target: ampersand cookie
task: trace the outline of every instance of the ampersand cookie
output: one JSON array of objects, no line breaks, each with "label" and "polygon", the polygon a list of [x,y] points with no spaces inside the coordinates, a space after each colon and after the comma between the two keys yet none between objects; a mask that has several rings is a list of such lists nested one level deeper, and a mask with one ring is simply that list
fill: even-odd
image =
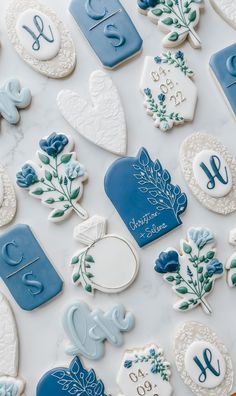
[{"label": "ampersand cookie", "polygon": [[2,166],[0,163],[0,227],[1,227],[11,222],[15,215],[16,211],[16,197],[13,185],[6,171]]}]

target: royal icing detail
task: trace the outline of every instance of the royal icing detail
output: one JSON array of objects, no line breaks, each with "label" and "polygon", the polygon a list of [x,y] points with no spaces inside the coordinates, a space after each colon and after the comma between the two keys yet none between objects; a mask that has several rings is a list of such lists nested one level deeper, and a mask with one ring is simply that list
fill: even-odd
[{"label": "royal icing detail", "polygon": [[7,287],[18,304],[22,309],[30,311],[47,302],[61,292],[63,285],[62,281],[44,252],[30,229],[27,225],[18,224],[10,229],[5,233],[0,236],[0,275]]},{"label": "royal icing detail", "polygon": [[[187,205],[187,198],[185,194],[181,192],[180,186],[171,184],[171,177],[168,171],[164,169],[158,159],[154,163],[150,158],[148,152],[142,147],[136,157],[130,157],[119,159],[111,165],[106,174],[104,183],[106,193],[120,215],[132,235],[139,245],[141,247],[159,238],[172,230],[182,224],[180,216],[186,209]],[[126,188],[122,189],[119,187],[126,181]]]},{"label": "royal icing detail", "polygon": [[12,0],[8,8],[6,14],[6,22],[8,35],[10,40],[20,57],[36,71],[51,78],[62,78],[70,74],[74,69],[76,62],[75,48],[70,34],[54,12],[53,10],[35,0]]},{"label": "royal icing detail", "polygon": [[234,1],[230,0],[210,0],[210,2],[215,10],[217,11],[220,16],[234,28],[236,28],[236,4]]},{"label": "royal icing detail", "polygon": [[79,357],[75,357],[70,364],[69,368],[61,367],[56,368],[49,371],[41,378],[37,386],[36,396],[46,396],[50,394],[58,396],[74,395],[83,396],[106,396],[103,381],[97,379],[94,369],[88,370],[84,368],[81,361]]},{"label": "royal icing detail", "polygon": [[138,8],[141,13],[148,16],[148,18],[162,30],[166,35],[163,40],[163,47],[174,47],[178,46],[188,38],[188,39],[193,48],[201,48],[201,41],[194,28],[198,25],[200,18],[200,10],[204,7],[203,0],[187,0],[189,1],[181,0],[137,0]]},{"label": "royal icing detail", "polygon": [[235,98],[236,92],[236,54],[235,56],[236,48],[236,44],[233,44],[214,54],[211,58],[209,63],[212,74],[226,101],[234,116],[236,117],[236,102]]},{"label": "royal icing detail", "polygon": [[170,368],[170,363],[165,360],[163,351],[159,346],[152,344],[144,348],[126,351],[117,377],[117,382],[124,396],[142,396],[150,393],[151,394],[161,396],[171,396],[173,391],[170,381],[170,377],[171,373]]},{"label": "royal icing detail", "polygon": [[114,68],[125,61],[134,56],[141,51],[142,45],[142,40],[126,11],[121,4],[119,0],[104,0],[100,1],[96,0],[84,0],[80,1],[74,0],[70,0],[69,10],[72,15],[103,65],[105,67],[110,68]]},{"label": "royal icing detail", "polygon": [[170,52],[164,53],[154,58],[149,56],[145,58],[144,67],[141,79],[140,87],[145,99],[144,104],[148,115],[152,116],[155,126],[160,128],[163,131],[167,131],[175,125],[178,125],[193,119],[197,100],[197,91],[196,87],[189,77],[193,77],[193,71],[187,66],[183,52],[177,51],[175,54]]},{"label": "royal icing detail", "polygon": [[[236,252],[234,252],[229,258],[226,263],[227,277],[228,286],[233,287],[236,285]],[[234,229],[230,231],[229,236],[229,243],[235,246],[236,244],[236,229]]]},{"label": "royal icing detail", "polygon": [[119,347],[123,345],[123,339],[122,332],[127,332],[133,329],[134,325],[134,315],[131,313],[126,313],[124,306],[120,304],[115,306],[105,313],[99,309],[91,311],[88,305],[83,301],[79,301],[78,303],[73,304],[68,307],[65,313],[63,322],[65,331],[70,341],[70,345],[66,350],[69,355],[82,355],[88,359],[97,360],[103,357],[105,350],[104,341],[107,340],[114,346]]},{"label": "royal icing detail", "polygon": [[31,102],[31,98],[32,98],[30,90],[27,88],[21,88],[20,83],[18,79],[8,79],[0,89],[0,114],[5,120],[11,124],[17,124],[20,120],[19,109],[23,109],[29,106]]},{"label": "royal icing detail", "polygon": [[180,163],[185,178],[190,188],[197,199],[210,210],[223,214],[227,214],[236,210],[236,164],[235,160],[229,152],[227,148],[213,136],[202,133],[195,133],[184,140],[181,146],[180,153]]},{"label": "royal icing detail", "polygon": [[185,384],[189,386],[190,390],[197,396],[216,396],[214,395],[228,396],[232,388],[233,380],[233,369],[231,359],[225,345],[221,343],[216,334],[207,326],[197,322],[186,322],[180,326],[177,330],[174,342],[174,350],[177,369],[181,376]]},{"label": "royal icing detail", "polygon": [[0,227],[1,227],[11,222],[15,215],[16,211],[16,197],[13,185],[8,175],[2,166],[1,164],[0,167]]},{"label": "royal icing detail", "polygon": [[190,228],[187,233],[187,240],[180,240],[180,255],[175,249],[170,248],[160,253],[155,265],[155,271],[163,275],[164,280],[172,286],[172,289],[180,298],[173,306],[175,310],[182,311],[190,310],[200,305],[206,314],[211,314],[212,310],[206,299],[207,295],[213,291],[215,280],[223,275],[224,269],[222,263],[216,258],[215,237],[211,230],[204,228]]},{"label": "royal icing detail", "polygon": [[81,284],[86,292],[93,295],[95,289],[99,290],[106,293],[117,293],[123,291],[133,283],[137,275],[139,267],[139,262],[137,254],[131,244],[126,240],[119,236],[111,234],[106,234],[106,219],[99,216],[94,216],[74,229],[74,235],[75,239],[86,245],[86,248],[74,254],[71,260],[71,265],[73,269],[72,282],[77,285]]},{"label": "royal icing detail", "polygon": [[83,183],[88,176],[84,166],[77,161],[75,152],[72,152],[74,146],[74,142],[71,136],[55,133],[53,133],[39,141],[40,150],[36,152],[37,162],[27,161],[20,171],[16,174],[16,181],[18,186],[24,189],[28,189],[31,196],[41,200],[43,204],[52,209],[47,219],[53,222],[58,222],[63,220],[69,216],[73,211],[84,220],[88,217],[87,212],[80,206],[78,202],[81,198],[83,194]]},{"label": "royal icing detail", "polygon": [[85,138],[104,149],[118,155],[126,155],[126,124],[124,112],[120,99],[118,91],[112,80],[107,74],[102,71],[96,71],[91,74],[89,82],[89,87],[91,102],[86,101],[84,98],[75,92],[68,90],[63,90],[59,92],[57,99],[58,106],[62,114],[72,127],[78,131]]}]

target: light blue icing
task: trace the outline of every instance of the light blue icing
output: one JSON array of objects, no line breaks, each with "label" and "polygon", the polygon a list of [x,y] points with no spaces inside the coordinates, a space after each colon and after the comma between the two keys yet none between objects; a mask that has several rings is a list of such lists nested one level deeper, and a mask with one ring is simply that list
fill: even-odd
[{"label": "light blue icing", "polygon": [[106,313],[100,310],[91,311],[88,305],[81,301],[68,307],[65,313],[63,321],[64,328],[72,346],[67,349],[67,353],[70,355],[80,354],[91,360],[99,360],[104,354],[104,341],[106,340],[116,347],[123,345],[123,337],[121,332],[126,332],[131,330],[134,326],[135,319],[133,313],[126,313],[125,309],[123,305],[116,305]]},{"label": "light blue icing", "polygon": [[31,101],[31,93],[29,89],[25,88],[21,89],[19,79],[8,79],[5,83],[0,89],[0,113],[5,120],[11,124],[15,124],[19,122],[20,118],[19,114],[18,109],[22,109],[27,107]]},{"label": "light blue icing", "polygon": [[90,44],[105,67],[111,68],[115,67],[141,50],[142,46],[142,40],[126,11],[121,4],[119,0],[71,0],[69,10]]},{"label": "light blue icing", "polygon": [[13,378],[7,377],[9,378],[1,379],[0,377],[0,396],[17,396],[19,391],[17,383],[15,379]]}]

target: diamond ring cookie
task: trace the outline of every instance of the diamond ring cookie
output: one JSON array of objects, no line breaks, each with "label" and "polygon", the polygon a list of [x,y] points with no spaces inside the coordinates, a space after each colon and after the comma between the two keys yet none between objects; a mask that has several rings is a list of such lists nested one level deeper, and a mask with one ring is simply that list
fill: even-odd
[{"label": "diamond ring cookie", "polygon": [[81,285],[86,292],[93,295],[96,289],[105,293],[116,293],[121,292],[130,286],[134,281],[138,273],[139,267],[139,260],[136,252],[130,243],[125,239],[120,236],[112,234],[106,234],[106,219],[99,216],[93,216],[93,217],[75,227],[74,232],[74,238],[87,246],[75,254],[71,260],[71,267],[73,268],[72,281],[75,285]]},{"label": "diamond ring cookie", "polygon": [[0,114],[8,123],[12,124],[16,124],[20,121],[20,117],[19,110],[24,109],[30,105],[32,96],[30,90],[27,88],[21,88],[20,83],[18,79],[8,79],[0,89]]},{"label": "diamond ring cookie", "polygon": [[210,229],[200,228],[190,228],[187,233],[187,239],[180,240],[180,253],[173,248],[169,248],[165,251],[161,252],[155,264],[155,271],[163,276],[164,280],[170,284],[174,293],[178,294],[179,300],[172,306],[175,310],[183,312],[190,310],[200,305],[206,314],[211,314],[212,310],[206,299],[207,295],[213,291],[215,280],[222,276],[224,272],[223,264],[216,258],[215,237]]},{"label": "diamond ring cookie", "polygon": [[186,322],[179,326],[176,333],[174,341],[174,351],[177,369],[183,381],[190,389],[195,396],[228,396],[232,390],[233,380],[233,368],[231,358],[225,345],[219,339],[215,333],[206,325],[196,322]]},{"label": "diamond ring cookie", "polygon": [[183,174],[191,190],[200,203],[214,212],[226,215],[236,210],[236,161],[225,146],[213,136],[202,133],[195,133],[185,139],[180,148],[180,162]]},{"label": "diamond ring cookie", "polygon": [[2,165],[0,163],[0,227],[1,227],[11,222],[15,215],[16,211],[16,197],[13,185],[8,175]]},{"label": "diamond ring cookie", "polygon": [[126,136],[126,122],[123,108],[118,91],[111,78],[104,72],[99,70],[94,72],[90,75],[89,84],[89,89],[91,100],[87,101],[78,93],[68,90],[64,90],[60,91],[57,97],[57,104],[62,114],[69,124],[84,137],[98,146],[113,153],[121,156],[126,154],[127,137]]},{"label": "diamond ring cookie", "polygon": [[8,8],[6,14],[6,25],[9,38],[19,56],[36,71],[51,78],[62,78],[72,73],[75,67],[76,61],[76,57],[74,45],[70,34],[66,29],[64,25],[58,18],[54,11],[36,0],[12,0]]},{"label": "diamond ring cookie", "polygon": [[235,1],[229,0],[210,0],[210,4],[211,3],[213,7],[220,16],[235,29],[236,29],[236,5]]}]

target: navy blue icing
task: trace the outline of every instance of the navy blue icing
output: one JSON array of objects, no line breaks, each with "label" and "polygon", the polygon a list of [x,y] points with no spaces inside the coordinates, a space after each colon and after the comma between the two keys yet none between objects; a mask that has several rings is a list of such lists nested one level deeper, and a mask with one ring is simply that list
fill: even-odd
[{"label": "navy blue icing", "polygon": [[236,43],[214,54],[211,58],[209,63],[212,70],[225,95],[228,100],[235,115],[236,115]]},{"label": "navy blue icing", "polygon": [[104,185],[106,193],[140,247],[145,245],[161,237],[181,224],[180,216],[185,210],[187,206],[187,197],[181,190],[179,186],[171,184],[171,177],[168,171],[164,169],[157,159],[154,163],[150,158],[148,152],[142,147],[136,157],[129,157],[116,160],[109,168],[105,176]]},{"label": "navy blue icing", "polygon": [[69,10],[85,36],[104,66],[110,68],[114,68],[122,62],[131,57],[141,50],[142,46],[142,40],[129,16],[119,1],[120,0],[70,0]]},{"label": "navy blue icing", "polygon": [[30,311],[45,303],[61,292],[63,285],[62,281],[31,231],[28,225],[18,224],[5,233],[0,236],[0,275],[16,301],[21,308],[25,310]]}]

